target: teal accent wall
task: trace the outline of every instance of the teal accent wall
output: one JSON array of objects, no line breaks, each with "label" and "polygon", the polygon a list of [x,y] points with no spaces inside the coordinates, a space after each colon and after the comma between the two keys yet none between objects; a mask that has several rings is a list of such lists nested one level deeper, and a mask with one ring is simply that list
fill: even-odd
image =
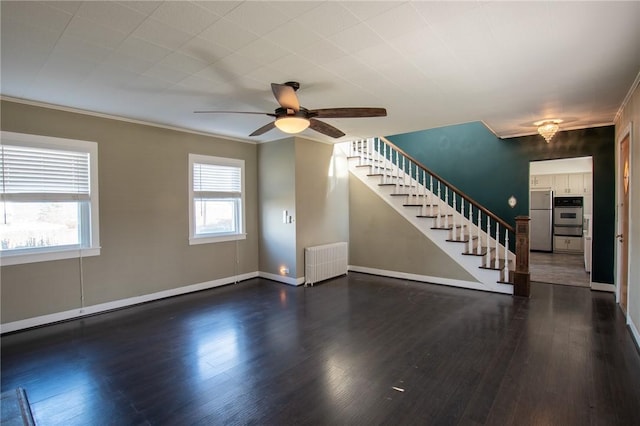
[{"label": "teal accent wall", "polygon": [[[479,121],[463,124],[396,135],[386,137],[392,142],[510,224],[515,224],[514,218],[519,215],[529,215],[529,162],[534,161],[587,156],[593,156],[593,253],[592,282],[614,284],[615,188],[615,138],[614,125],[594,128],[559,132],[548,145],[539,135],[502,139],[498,138]],[[518,200],[515,208],[509,207],[508,200],[512,195]]]}]

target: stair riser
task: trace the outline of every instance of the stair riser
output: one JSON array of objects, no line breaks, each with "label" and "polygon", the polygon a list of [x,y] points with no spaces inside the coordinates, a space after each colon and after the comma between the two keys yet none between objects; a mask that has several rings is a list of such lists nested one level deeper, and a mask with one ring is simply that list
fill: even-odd
[{"label": "stair riser", "polygon": [[[405,197],[392,195],[396,190],[396,185],[379,186],[380,176],[366,176],[371,172],[366,168],[360,168],[350,167],[352,174],[356,176],[371,189],[378,194],[401,215],[410,222],[421,232],[435,243],[453,259],[462,266],[472,275],[487,287],[487,291],[494,291],[504,293],[504,285],[496,283],[500,278],[500,271],[479,268],[487,262],[483,256],[461,256],[462,251],[469,250],[464,248],[465,244],[448,242],[450,231],[433,230],[434,219],[418,218],[415,213],[416,208],[403,206],[406,202]],[[471,235],[477,235],[477,228],[456,211],[456,224],[466,223]],[[482,240],[473,239],[468,244],[474,251],[480,243],[486,245],[486,235],[481,232]],[[489,246],[494,247],[496,242],[489,238]],[[449,217],[449,223],[453,223],[452,217]]]}]

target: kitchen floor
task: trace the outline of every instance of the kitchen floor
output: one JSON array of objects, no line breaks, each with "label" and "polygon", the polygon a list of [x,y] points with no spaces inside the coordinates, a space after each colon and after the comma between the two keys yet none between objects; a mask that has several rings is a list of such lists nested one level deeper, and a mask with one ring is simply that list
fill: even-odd
[{"label": "kitchen floor", "polygon": [[575,286],[590,287],[590,274],[585,271],[583,254],[546,253],[542,252],[530,252],[530,280],[532,281]]}]

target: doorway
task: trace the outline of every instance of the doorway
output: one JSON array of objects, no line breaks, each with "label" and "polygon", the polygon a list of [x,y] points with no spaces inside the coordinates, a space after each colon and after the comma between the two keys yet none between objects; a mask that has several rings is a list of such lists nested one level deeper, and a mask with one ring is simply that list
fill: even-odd
[{"label": "doorway", "polygon": [[627,131],[620,142],[619,155],[618,204],[618,222],[619,226],[618,233],[616,237],[619,244],[618,259],[619,271],[618,275],[619,279],[618,283],[619,293],[618,298],[621,309],[627,314],[628,289],[629,245],[628,243],[629,239],[629,189],[631,181],[630,176],[630,131]]},{"label": "doorway", "polygon": [[[536,244],[532,242],[530,256],[530,281],[586,287],[591,287],[591,257],[593,165],[593,160],[591,156],[530,162],[530,171],[529,200],[531,223],[531,234],[536,236]],[[570,226],[554,222],[554,213],[561,212],[555,210],[554,205],[564,205],[566,200],[579,200],[580,206],[572,216],[574,223]]]}]

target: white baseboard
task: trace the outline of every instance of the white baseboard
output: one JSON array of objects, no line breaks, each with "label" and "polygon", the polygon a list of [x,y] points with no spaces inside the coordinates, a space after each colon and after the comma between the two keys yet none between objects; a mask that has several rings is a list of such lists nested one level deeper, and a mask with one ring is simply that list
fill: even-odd
[{"label": "white baseboard", "polygon": [[297,286],[304,284],[305,278],[303,277],[297,278],[285,276],[264,272],[259,272],[259,277],[264,278],[271,280],[276,281],[290,285]]},{"label": "white baseboard", "polygon": [[615,293],[615,285],[611,284],[599,283],[595,282],[591,282],[590,286],[591,290],[608,292]]},{"label": "white baseboard", "polygon": [[640,349],[640,333],[637,328],[632,319],[628,314],[627,318],[628,318],[627,322],[632,335],[635,341],[636,347]]},{"label": "white baseboard", "polygon": [[350,271],[366,273],[370,274],[390,277],[422,282],[477,290],[486,291],[497,292],[505,294],[513,294],[513,286],[504,284],[496,284],[496,289],[487,288],[484,284],[477,282],[450,279],[441,277],[436,277],[409,273],[396,271],[384,270],[373,268],[351,265],[349,265],[348,270]]},{"label": "white baseboard", "polygon": [[39,316],[7,323],[0,325],[0,332],[5,333],[53,323],[99,313],[165,298],[208,289],[242,281],[259,276],[258,271],[234,276],[176,288],[163,291],[105,303],[79,308],[57,313]]}]

